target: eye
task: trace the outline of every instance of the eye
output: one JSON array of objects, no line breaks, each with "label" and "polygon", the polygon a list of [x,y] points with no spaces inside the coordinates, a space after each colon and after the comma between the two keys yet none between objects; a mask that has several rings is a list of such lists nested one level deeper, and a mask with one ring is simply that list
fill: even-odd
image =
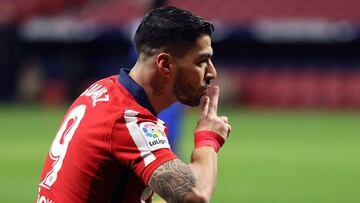
[{"label": "eye", "polygon": [[199,66],[203,66],[207,65],[208,60],[203,60],[198,63]]}]

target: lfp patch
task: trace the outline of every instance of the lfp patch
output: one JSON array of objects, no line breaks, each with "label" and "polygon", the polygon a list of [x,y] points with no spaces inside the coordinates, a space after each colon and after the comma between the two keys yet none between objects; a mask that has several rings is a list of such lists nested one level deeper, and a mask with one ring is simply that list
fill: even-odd
[{"label": "lfp patch", "polygon": [[146,122],[141,128],[143,133],[148,137],[157,138],[160,136],[162,136],[162,134],[158,127],[154,124],[149,122]]},{"label": "lfp patch", "polygon": [[167,138],[161,128],[155,124],[151,122],[144,122],[139,125],[141,131],[144,136],[146,142],[151,151],[153,151],[162,148],[170,148]]}]

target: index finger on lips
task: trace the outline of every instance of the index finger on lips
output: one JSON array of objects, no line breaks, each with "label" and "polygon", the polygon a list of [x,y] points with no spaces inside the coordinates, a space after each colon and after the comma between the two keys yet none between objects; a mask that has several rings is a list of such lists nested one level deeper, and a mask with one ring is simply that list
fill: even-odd
[{"label": "index finger on lips", "polygon": [[208,114],[213,116],[217,116],[218,101],[219,97],[219,86],[211,86],[208,91],[208,95],[210,99],[209,108]]}]

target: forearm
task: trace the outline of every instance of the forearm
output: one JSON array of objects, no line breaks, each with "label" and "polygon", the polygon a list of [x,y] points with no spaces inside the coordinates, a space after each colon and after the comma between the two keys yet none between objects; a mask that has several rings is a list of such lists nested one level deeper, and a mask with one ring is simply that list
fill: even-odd
[{"label": "forearm", "polygon": [[[217,176],[217,154],[212,147],[202,147],[200,148],[194,149],[191,162],[188,166],[192,172],[196,179],[196,184],[192,192],[202,197],[208,202],[214,190],[216,184]],[[186,199],[192,199],[187,197],[191,197],[191,193],[184,198]]]},{"label": "forearm", "polygon": [[216,183],[217,167],[217,155],[213,148],[207,147],[201,147],[194,150],[191,163],[188,165],[178,159],[175,159],[164,163],[155,170],[151,176],[148,183],[151,188],[168,202],[173,203],[183,202],[190,203],[198,203],[209,202],[212,193]]}]

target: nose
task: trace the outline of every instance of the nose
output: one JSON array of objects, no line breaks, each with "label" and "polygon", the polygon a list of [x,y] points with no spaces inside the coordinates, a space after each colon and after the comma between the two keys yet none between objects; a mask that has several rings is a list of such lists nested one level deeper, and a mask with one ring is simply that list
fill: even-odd
[{"label": "nose", "polygon": [[207,71],[206,75],[206,79],[211,80],[215,79],[217,77],[217,73],[216,69],[211,60],[209,60]]}]

